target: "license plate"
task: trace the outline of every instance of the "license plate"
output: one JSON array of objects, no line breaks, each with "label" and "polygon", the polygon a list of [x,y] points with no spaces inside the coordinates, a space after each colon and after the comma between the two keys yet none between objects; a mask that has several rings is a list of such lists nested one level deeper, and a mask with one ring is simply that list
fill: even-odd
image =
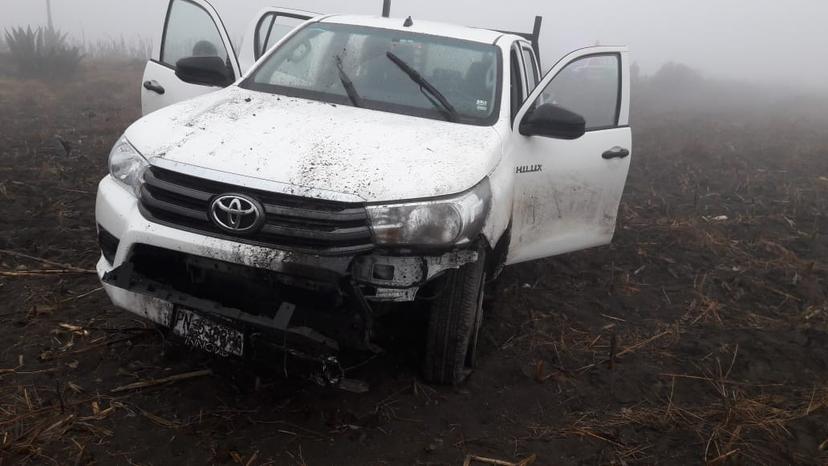
[{"label": "license plate", "polygon": [[173,333],[185,339],[186,345],[214,354],[225,357],[233,355],[242,357],[244,350],[244,336],[242,332],[221,324],[214,322],[186,309],[178,309],[175,325],[173,327]]}]

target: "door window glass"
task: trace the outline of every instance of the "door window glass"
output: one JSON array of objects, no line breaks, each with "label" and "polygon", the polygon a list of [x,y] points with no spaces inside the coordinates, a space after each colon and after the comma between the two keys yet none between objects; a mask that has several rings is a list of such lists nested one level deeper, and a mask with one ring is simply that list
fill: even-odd
[{"label": "door window glass", "polygon": [[303,23],[306,19],[286,16],[275,13],[267,13],[259,22],[256,29],[255,48],[255,57],[257,60],[269,50],[274,45],[291,31]]},{"label": "door window glass", "polygon": [[542,94],[540,103],[551,103],[579,114],[585,119],[587,131],[592,130],[610,128],[617,126],[618,120],[620,88],[620,59],[617,54],[585,56],[569,64],[553,78]]},{"label": "door window glass", "polygon": [[522,105],[527,97],[527,93],[524,91],[522,82],[524,74],[516,48],[513,47],[510,54],[511,60],[511,94],[512,120],[514,121],[515,118]]},{"label": "door window glass", "polygon": [[527,91],[527,95],[531,93],[534,90],[538,83],[539,76],[539,72],[534,53],[532,49],[522,45],[521,50],[523,55],[523,59],[526,69],[528,87]]},{"label": "door window glass", "polygon": [[183,58],[198,56],[215,56],[221,58],[224,62],[228,62],[228,53],[225,47],[224,42],[217,26],[208,12],[198,5],[186,0],[174,0],[169,10],[161,52],[161,62],[174,68],[177,62]]}]

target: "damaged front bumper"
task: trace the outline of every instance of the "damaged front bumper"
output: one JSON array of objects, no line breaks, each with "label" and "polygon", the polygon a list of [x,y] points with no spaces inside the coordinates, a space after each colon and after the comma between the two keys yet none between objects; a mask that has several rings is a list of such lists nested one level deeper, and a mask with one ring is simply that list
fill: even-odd
[{"label": "damaged front bumper", "polygon": [[[479,260],[476,252],[466,249],[424,256],[412,255],[400,256],[375,252],[354,256],[322,256],[239,243],[170,227],[149,221],[141,214],[136,198],[107,177],[101,182],[96,211],[104,253],[97,267],[103,286],[115,305],[146,318],[183,336],[192,345],[220,355],[240,355],[260,346],[269,346],[301,359],[322,363],[327,380],[339,377],[337,356],[343,349],[374,350],[373,337],[375,313],[373,303],[414,301],[421,289],[443,272]],[[192,336],[192,329],[197,327],[203,335]]]},{"label": "damaged front bumper", "polygon": [[477,252],[468,250],[461,250],[437,256],[413,257],[386,256],[374,254],[356,258],[353,263],[353,277],[357,283],[370,289],[371,293],[368,299],[372,301],[382,301],[405,302],[414,301],[420,288],[439,275],[447,270],[455,269],[465,264],[475,262],[478,258]]}]

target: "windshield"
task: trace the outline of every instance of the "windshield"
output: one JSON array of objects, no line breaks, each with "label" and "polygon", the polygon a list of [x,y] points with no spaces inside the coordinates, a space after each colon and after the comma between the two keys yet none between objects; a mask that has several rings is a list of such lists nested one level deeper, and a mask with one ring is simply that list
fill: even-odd
[{"label": "windshield", "polygon": [[494,45],[399,31],[339,24],[313,23],[299,31],[277,50],[241,84],[242,88],[370,109],[476,125],[491,125],[498,119],[499,111],[500,53]]}]

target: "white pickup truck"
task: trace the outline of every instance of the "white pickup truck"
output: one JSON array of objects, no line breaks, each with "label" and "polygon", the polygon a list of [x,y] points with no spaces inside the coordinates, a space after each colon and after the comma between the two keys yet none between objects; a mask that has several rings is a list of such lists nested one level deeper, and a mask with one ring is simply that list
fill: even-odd
[{"label": "white pickup truck", "polygon": [[96,268],[113,304],[158,323],[191,345],[223,356],[252,357],[268,347],[319,364],[326,381],[336,384],[343,376],[336,357],[344,350],[376,351],[376,321],[406,301],[428,313],[423,370],[427,381],[456,385],[474,368],[484,288],[505,266],[610,243],[630,163],[628,51],[620,47],[588,47],[565,56],[542,78],[537,53],[537,34],[525,35],[406,19],[358,16],[321,16],[269,7],[254,19],[240,51],[235,50],[216,10],[205,0],[171,0],[142,87],[143,118],[131,125],[110,153],[108,174],[99,185],[96,213],[102,257]]}]

